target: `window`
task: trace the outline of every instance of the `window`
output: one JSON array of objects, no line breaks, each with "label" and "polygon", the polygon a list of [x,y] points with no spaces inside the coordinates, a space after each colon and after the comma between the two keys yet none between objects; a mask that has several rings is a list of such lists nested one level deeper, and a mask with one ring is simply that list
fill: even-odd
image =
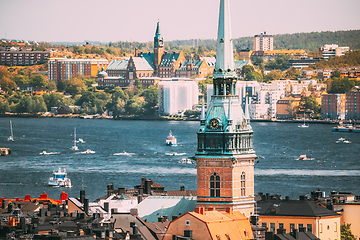
[{"label": "window", "polygon": [[262,227],[266,227],[267,229],[267,224],[268,223],[264,222],[262,223]]},{"label": "window", "polygon": [[186,220],[185,223],[186,226],[190,226],[190,221],[188,220]]},{"label": "window", "polygon": [[284,229],[284,224],[283,223],[279,223],[278,227],[280,228],[278,229]]},{"label": "window", "polygon": [[333,231],[337,232],[337,222],[335,222],[335,230]]},{"label": "window", "polygon": [[241,191],[241,196],[245,196],[246,192],[246,177],[245,172],[242,172],[241,177],[241,189],[240,193]]},{"label": "window", "polygon": [[275,233],[275,223],[270,223],[270,231]]},{"label": "window", "polygon": [[210,178],[210,196],[213,197],[220,197],[220,176],[218,176],[215,172]]},{"label": "window", "polygon": [[293,232],[295,228],[295,224],[294,223],[290,223],[290,233],[294,233]]},{"label": "window", "polygon": [[322,233],[323,231],[323,227],[321,222],[319,228],[320,229],[319,232]]},{"label": "window", "polygon": [[311,232],[312,234],[312,224],[307,224],[307,231]]}]

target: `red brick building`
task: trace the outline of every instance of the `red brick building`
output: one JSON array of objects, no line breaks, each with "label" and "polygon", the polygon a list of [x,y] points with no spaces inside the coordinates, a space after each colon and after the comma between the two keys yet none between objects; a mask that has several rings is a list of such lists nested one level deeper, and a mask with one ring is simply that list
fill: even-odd
[{"label": "red brick building", "polygon": [[360,120],[360,88],[358,87],[354,87],[352,90],[352,91],[346,93],[346,119],[349,120]]},{"label": "red brick building", "polygon": [[0,65],[11,66],[27,66],[39,64],[44,63],[50,58],[50,51],[37,51],[15,50],[10,50],[8,51],[0,51]]}]

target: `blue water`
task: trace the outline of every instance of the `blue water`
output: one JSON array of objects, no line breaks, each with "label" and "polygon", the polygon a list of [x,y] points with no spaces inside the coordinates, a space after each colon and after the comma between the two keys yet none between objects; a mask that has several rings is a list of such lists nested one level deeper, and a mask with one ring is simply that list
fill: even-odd
[{"label": "blue water", "polygon": [[[120,187],[132,188],[140,183],[142,177],[150,178],[164,186],[166,190],[178,190],[182,184],[187,189],[196,190],[196,166],[177,162],[185,157],[193,156],[196,150],[196,131],[199,126],[199,122],[175,121],[126,121],[40,118],[0,118],[0,147],[11,147],[12,153],[8,157],[0,157],[0,196],[11,198],[18,197],[23,198],[27,193],[36,198],[45,191],[50,197],[58,199],[64,189],[71,197],[77,197],[83,187],[91,201],[106,194],[106,184],[114,184],[115,188]],[[331,132],[332,125],[313,124],[307,129],[298,128],[296,123],[252,123],[254,131],[254,148],[257,154],[263,156],[255,166],[255,192],[278,194],[295,198],[320,188],[328,193],[332,190],[350,191],[360,195],[360,134]],[[60,167],[66,169],[73,185],[71,189],[50,187],[46,184],[53,170]],[[70,149],[73,144],[73,127],[77,127],[77,136],[87,142],[77,144],[80,152],[90,148],[96,154],[76,154]],[[171,147],[165,146],[165,141],[170,129],[177,138],[179,146]],[[9,120],[12,120],[15,142],[8,142],[7,138],[10,134]],[[352,144],[340,144],[335,143],[339,137],[346,137]],[[302,153],[315,160],[301,161],[296,160]],[[132,156],[113,156],[124,151],[136,154]],[[39,155],[44,150],[48,152],[60,152],[60,155]],[[185,153],[185,155],[171,156],[165,155],[172,152]]]}]

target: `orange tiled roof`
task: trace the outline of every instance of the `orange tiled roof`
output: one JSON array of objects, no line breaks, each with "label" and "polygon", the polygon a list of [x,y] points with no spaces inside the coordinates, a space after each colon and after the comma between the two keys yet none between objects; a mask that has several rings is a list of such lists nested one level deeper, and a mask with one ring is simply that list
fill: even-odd
[{"label": "orange tiled roof", "polygon": [[212,239],[218,239],[218,237],[221,239],[253,239],[253,235],[250,223],[248,219],[241,213],[237,211],[221,211],[213,210],[207,211],[203,210],[203,215],[200,209],[199,213],[195,212],[190,212],[188,213],[201,221],[206,223]]}]

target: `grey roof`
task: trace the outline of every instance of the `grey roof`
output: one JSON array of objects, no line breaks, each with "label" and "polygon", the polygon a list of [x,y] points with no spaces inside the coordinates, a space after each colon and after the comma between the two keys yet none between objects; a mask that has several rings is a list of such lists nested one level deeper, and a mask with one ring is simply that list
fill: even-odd
[{"label": "grey roof", "polygon": [[245,60],[241,60],[239,61],[234,61],[234,68],[236,69],[240,68],[240,70],[243,66],[248,64],[250,62]]},{"label": "grey roof", "polygon": [[204,61],[205,60],[209,67],[215,67],[216,59],[215,57],[203,57]]},{"label": "grey roof", "polygon": [[145,57],[133,57],[133,62],[134,60],[135,67],[137,71],[153,71],[154,69],[149,63]]},{"label": "grey roof", "polygon": [[197,199],[196,197],[184,196],[150,196],[138,204],[135,208],[137,208],[139,215],[142,219],[146,219],[149,222],[157,222],[159,217],[163,216],[167,216],[170,218],[173,216],[179,216],[184,214],[188,212],[195,211]]},{"label": "grey roof", "polygon": [[154,70],[154,53],[147,52],[149,53],[144,53],[140,55],[144,58],[145,58],[145,59]]},{"label": "grey roof", "polygon": [[263,201],[256,202],[259,209],[259,215],[283,216],[302,216],[310,217],[333,216],[340,216],[340,214],[318,205],[311,201],[305,200],[267,200]]},{"label": "grey roof", "polygon": [[180,53],[176,53],[172,52],[174,53],[164,53],[163,57],[162,55],[162,61],[161,59],[160,66],[163,67],[170,67],[172,62],[176,62],[178,60]]},{"label": "grey roof", "polygon": [[192,70],[198,70],[201,65],[203,61],[203,60],[200,59],[200,60],[191,61],[193,60],[187,60],[183,63],[179,69],[179,70],[183,71],[187,71],[186,70],[188,64],[193,64],[193,66]]},{"label": "grey roof", "polygon": [[128,63],[129,59],[124,59],[126,60],[115,60],[110,63],[107,68],[107,70],[127,70]]}]

